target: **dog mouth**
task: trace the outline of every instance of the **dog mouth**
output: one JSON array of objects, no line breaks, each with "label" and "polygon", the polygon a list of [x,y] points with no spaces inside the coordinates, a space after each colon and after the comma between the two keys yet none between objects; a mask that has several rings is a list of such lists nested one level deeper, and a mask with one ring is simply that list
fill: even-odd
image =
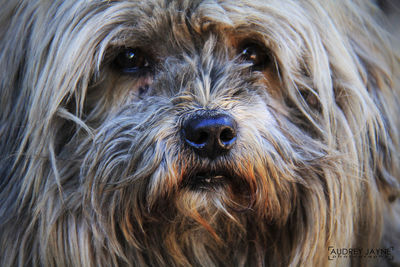
[{"label": "dog mouth", "polygon": [[225,186],[230,183],[230,175],[225,171],[209,171],[204,170],[200,171],[195,171],[185,177],[184,178],[184,187],[197,191],[206,190],[208,191],[217,189]]}]

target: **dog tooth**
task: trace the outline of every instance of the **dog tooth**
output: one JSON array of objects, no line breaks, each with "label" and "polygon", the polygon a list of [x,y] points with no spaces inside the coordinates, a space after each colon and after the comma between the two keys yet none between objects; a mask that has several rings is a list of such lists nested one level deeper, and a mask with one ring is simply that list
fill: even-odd
[{"label": "dog tooth", "polygon": [[212,182],[211,181],[211,178],[207,178],[204,180],[208,183]]}]

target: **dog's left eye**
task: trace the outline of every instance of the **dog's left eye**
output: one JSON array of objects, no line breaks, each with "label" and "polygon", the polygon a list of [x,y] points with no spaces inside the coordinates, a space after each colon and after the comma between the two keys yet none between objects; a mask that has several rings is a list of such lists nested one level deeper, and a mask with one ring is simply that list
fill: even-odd
[{"label": "dog's left eye", "polygon": [[120,71],[127,74],[140,74],[143,72],[149,71],[151,68],[151,61],[147,55],[140,49],[129,48],[125,48],[119,52],[114,61],[114,66]]},{"label": "dog's left eye", "polygon": [[261,70],[267,67],[271,62],[271,57],[269,52],[265,48],[258,44],[254,43],[246,43],[240,47],[239,52],[238,50],[239,58],[243,61],[252,64],[252,68],[256,70]]}]

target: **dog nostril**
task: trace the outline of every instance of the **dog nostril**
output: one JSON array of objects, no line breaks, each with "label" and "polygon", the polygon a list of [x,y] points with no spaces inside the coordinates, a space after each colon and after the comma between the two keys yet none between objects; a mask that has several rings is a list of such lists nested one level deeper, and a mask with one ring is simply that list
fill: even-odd
[{"label": "dog nostril", "polygon": [[190,142],[192,146],[196,146],[200,147],[205,145],[206,144],[209,137],[209,135],[207,132],[203,131],[195,132],[197,131],[192,131],[188,130],[187,133],[185,138],[186,138],[188,142]]},{"label": "dog nostril", "polygon": [[230,127],[225,127],[221,132],[220,137],[219,137],[221,142],[225,145],[230,145],[236,138],[236,134],[234,129]]},{"label": "dog nostril", "polygon": [[185,143],[195,150],[199,155],[211,158],[214,158],[230,150],[232,147],[236,139],[236,125],[233,119],[228,114],[222,114],[211,111],[202,111],[194,114],[186,120],[182,127],[182,131]]}]

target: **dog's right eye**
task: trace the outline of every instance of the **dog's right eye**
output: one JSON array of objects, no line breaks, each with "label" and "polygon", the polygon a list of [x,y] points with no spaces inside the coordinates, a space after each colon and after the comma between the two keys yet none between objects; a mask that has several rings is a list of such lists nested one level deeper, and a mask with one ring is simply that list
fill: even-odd
[{"label": "dog's right eye", "polygon": [[113,64],[115,68],[125,74],[143,74],[151,70],[152,65],[149,56],[144,52],[140,49],[136,48],[123,48],[118,54],[114,60]]}]

